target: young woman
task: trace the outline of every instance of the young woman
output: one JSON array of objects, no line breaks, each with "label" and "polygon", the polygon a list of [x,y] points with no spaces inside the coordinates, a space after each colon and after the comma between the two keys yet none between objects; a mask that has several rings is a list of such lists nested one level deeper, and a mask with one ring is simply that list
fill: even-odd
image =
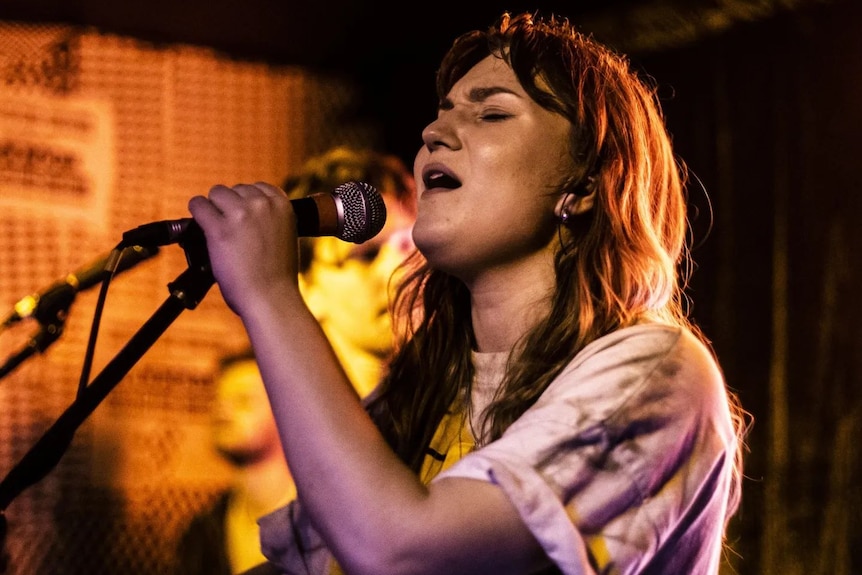
[{"label": "young woman", "polygon": [[739,497],[740,410],[725,386],[717,361],[683,311],[686,223],[684,180],[651,88],[628,69],[626,60],[578,33],[565,19],[504,14],[495,27],[462,35],[444,58],[438,76],[438,117],[426,127],[414,165],[419,207],[412,236],[418,249],[398,301],[408,328],[383,380],[366,405],[359,400],[300,293],[297,282],[295,217],[282,190],[266,183],[211,188],[208,197],[191,198],[190,210],[205,232],[214,272],[225,300],[241,318],[253,344],[299,493],[297,501],[261,520],[263,552],[286,573],[415,574],[638,573],[717,574],[726,523]]}]

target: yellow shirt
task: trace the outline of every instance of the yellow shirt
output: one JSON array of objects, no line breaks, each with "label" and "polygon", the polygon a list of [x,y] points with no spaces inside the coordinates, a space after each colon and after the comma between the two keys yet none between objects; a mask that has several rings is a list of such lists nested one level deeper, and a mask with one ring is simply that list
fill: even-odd
[{"label": "yellow shirt", "polygon": [[464,456],[473,450],[475,446],[475,440],[463,410],[459,409],[452,409],[444,416],[433,437],[427,450],[419,476],[424,485],[428,485],[437,474],[450,467]]},{"label": "yellow shirt", "polygon": [[[449,467],[474,448],[475,442],[463,411],[459,410],[452,410],[444,416],[433,437],[428,450],[425,456],[419,476],[424,485],[428,485],[437,474]],[[335,561],[332,561],[328,575],[345,575]]]},{"label": "yellow shirt", "polygon": [[[470,424],[470,420],[460,400],[456,400],[449,412],[443,417],[429,445],[419,475],[421,482],[427,486],[436,475],[450,467],[463,457],[475,449],[476,443]],[[473,353],[473,360],[476,370],[471,397],[473,408],[479,413],[484,412],[503,376],[508,353]],[[329,575],[344,575],[333,560]]]}]

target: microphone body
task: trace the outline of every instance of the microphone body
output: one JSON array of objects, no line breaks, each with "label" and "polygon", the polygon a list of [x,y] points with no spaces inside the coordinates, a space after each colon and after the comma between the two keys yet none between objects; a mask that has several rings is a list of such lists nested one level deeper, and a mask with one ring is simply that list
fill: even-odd
[{"label": "microphone body", "polygon": [[[102,281],[106,272],[110,271],[108,267],[112,252],[70,273],[64,278],[38,293],[26,296],[16,303],[1,326],[5,327],[29,317],[33,317],[44,325],[56,323],[58,315],[68,310],[77,293],[94,286]],[[157,254],[160,249],[153,247],[128,246],[121,252],[115,273],[122,272]]]},{"label": "microphone body", "polygon": [[[375,236],[382,229],[386,219],[386,211],[383,199],[374,187],[364,182],[351,181],[340,185],[331,193],[314,194],[303,198],[290,200],[297,219],[297,235],[303,237],[334,236],[342,240],[355,243],[362,243]],[[199,232],[199,227],[192,217],[173,220],[165,220],[142,225],[124,233],[120,246],[159,246],[183,242],[193,230]]]}]

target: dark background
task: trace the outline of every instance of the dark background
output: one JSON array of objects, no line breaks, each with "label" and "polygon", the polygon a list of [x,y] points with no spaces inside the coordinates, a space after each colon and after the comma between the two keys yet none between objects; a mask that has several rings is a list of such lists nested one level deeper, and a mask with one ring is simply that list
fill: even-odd
[{"label": "dark background", "polygon": [[[277,64],[293,64],[342,75],[362,86],[362,100],[355,103],[356,122],[369,118],[381,125],[384,146],[411,163],[420,142],[421,128],[436,115],[436,96],[434,92],[434,72],[442,56],[458,33],[490,25],[503,10],[518,11],[524,10],[563,14],[610,41],[629,35],[614,19],[639,19],[636,9],[656,3],[642,0],[550,0],[541,2],[473,0],[442,0],[431,3],[403,3],[393,6],[391,1],[323,0],[284,1],[274,0],[153,0],[146,2],[125,2],[114,0],[0,0],[0,17],[25,21],[72,23],[164,44],[179,42],[214,47],[237,58],[263,60]],[[698,4],[697,0],[675,2],[684,7]]]},{"label": "dark background", "polygon": [[728,558],[739,574],[862,574],[862,350],[862,306],[859,291],[862,136],[862,3],[857,0],[691,1],[492,2],[465,0],[395,6],[328,0],[292,3],[269,0],[154,1],[135,5],[106,0],[0,2],[0,18],[75,23],[158,42],[183,42],[216,47],[234,56],[316,68],[349,77],[363,87],[354,114],[380,123],[385,147],[412,163],[422,127],[435,115],[434,74],[438,61],[457,33],[490,24],[502,9],[536,8],[568,16],[587,32],[629,54],[634,65],[655,77],[678,154],[690,166],[694,256],[699,265],[692,280],[693,313],[711,339],[731,385],[752,415],[742,507],[731,525],[730,540],[738,556]]}]

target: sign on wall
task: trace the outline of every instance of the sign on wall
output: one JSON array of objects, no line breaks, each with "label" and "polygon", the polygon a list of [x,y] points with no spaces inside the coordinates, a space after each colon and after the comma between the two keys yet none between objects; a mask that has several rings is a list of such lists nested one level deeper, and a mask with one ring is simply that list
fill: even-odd
[{"label": "sign on wall", "polygon": [[86,218],[96,225],[107,220],[108,200],[114,174],[113,118],[108,102],[81,98],[0,94],[0,206],[29,208],[62,216]]}]

